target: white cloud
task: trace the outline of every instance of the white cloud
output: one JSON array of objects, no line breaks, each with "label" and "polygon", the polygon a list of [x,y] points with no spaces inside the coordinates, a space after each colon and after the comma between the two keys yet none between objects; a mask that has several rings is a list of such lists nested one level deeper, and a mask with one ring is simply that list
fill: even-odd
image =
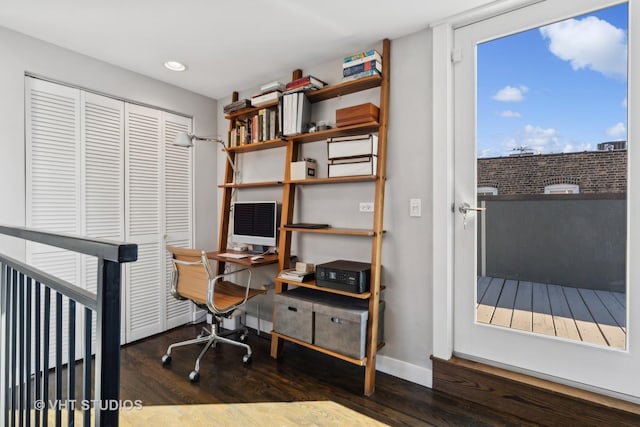
[{"label": "white cloud", "polygon": [[563,150],[564,146],[560,139],[560,134],[556,129],[539,127],[528,124],[513,137],[502,142],[503,151],[503,155],[508,155],[518,151],[526,150],[526,152],[530,152],[538,154],[559,152]]},{"label": "white cloud", "polygon": [[571,141],[562,136],[561,132],[554,128],[548,128],[527,124],[512,136],[502,140],[500,147],[497,154],[492,153],[487,149],[480,151],[479,155],[491,154],[491,156],[507,156],[516,153],[524,152],[538,154],[566,153],[571,152],[593,151],[594,149],[591,142],[577,141]]},{"label": "white cloud", "polygon": [[505,110],[500,113],[500,116],[504,118],[522,118],[522,115],[518,112],[513,111],[509,110]]},{"label": "white cloud", "polygon": [[618,123],[611,127],[607,129],[606,130],[605,132],[609,137],[617,139],[622,138],[622,139],[626,138],[626,128],[624,124],[625,123],[619,122]]},{"label": "white cloud", "polygon": [[553,150],[553,148],[558,146],[559,142],[559,133],[556,129],[550,128],[544,128],[527,124],[524,128],[524,133],[522,139],[522,143],[535,152],[549,152]]},{"label": "white cloud", "polygon": [[523,85],[517,87],[507,86],[499,90],[493,97],[494,100],[504,102],[518,102],[523,100],[524,98],[523,94],[527,92],[528,88]]},{"label": "white cloud", "polygon": [[592,151],[593,149],[591,144],[589,143],[584,143],[575,145],[571,143],[566,143],[561,151],[564,153],[577,152],[588,151]]},{"label": "white cloud", "polygon": [[626,78],[627,70],[627,43],[625,31],[612,25],[608,22],[594,16],[590,16],[580,20],[570,19],[539,28],[543,38],[550,40],[549,51],[559,58],[569,62],[574,70],[591,69],[610,77]]}]

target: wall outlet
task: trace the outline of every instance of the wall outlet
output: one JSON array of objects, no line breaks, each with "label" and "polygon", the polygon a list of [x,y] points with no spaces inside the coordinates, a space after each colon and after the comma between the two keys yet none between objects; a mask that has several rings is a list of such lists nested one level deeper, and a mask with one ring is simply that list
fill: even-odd
[{"label": "wall outlet", "polygon": [[374,203],[372,202],[360,202],[359,205],[359,211],[362,212],[374,212]]}]

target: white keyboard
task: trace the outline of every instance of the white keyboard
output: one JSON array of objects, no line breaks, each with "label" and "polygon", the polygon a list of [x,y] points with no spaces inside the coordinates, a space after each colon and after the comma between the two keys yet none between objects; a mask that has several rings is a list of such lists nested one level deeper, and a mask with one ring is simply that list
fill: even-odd
[{"label": "white keyboard", "polygon": [[228,253],[220,253],[219,256],[228,258],[237,259],[247,258],[251,255],[250,254],[246,254]]}]

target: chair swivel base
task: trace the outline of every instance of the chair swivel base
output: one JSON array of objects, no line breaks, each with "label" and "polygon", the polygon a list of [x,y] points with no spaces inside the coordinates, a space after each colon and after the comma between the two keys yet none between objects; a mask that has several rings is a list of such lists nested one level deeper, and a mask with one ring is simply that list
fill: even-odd
[{"label": "chair swivel base", "polygon": [[[170,365],[172,360],[171,354],[173,349],[177,347],[195,344],[205,344],[196,361],[194,370],[189,373],[188,378],[193,383],[199,382],[200,376],[200,362],[210,347],[214,349],[217,343],[225,343],[245,348],[246,354],[242,356],[242,360],[245,365],[251,363],[252,359],[252,351],[249,345],[244,343],[248,335],[248,331],[246,327],[241,329],[228,331],[218,334],[216,331],[217,328],[215,324],[211,324],[211,331],[204,328],[197,338],[172,344],[168,348],[166,354],[161,357],[162,365],[166,367]],[[225,336],[241,332],[240,339],[242,342],[235,341],[227,338]]]}]

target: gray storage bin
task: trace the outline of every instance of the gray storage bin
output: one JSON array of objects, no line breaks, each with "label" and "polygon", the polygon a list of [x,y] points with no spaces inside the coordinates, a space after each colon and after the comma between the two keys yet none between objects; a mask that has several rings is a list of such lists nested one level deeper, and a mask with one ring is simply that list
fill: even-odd
[{"label": "gray storage bin", "polygon": [[296,289],[291,291],[274,295],[275,316],[274,323],[274,331],[281,334],[309,343],[313,343],[313,302],[306,297],[304,293],[296,292]]},{"label": "gray storage bin", "polygon": [[[315,334],[314,343],[319,346],[358,359],[365,358],[366,329],[368,317],[368,305],[360,303],[337,303],[333,302],[328,304],[315,302],[313,306],[315,317]],[[383,342],[384,306],[384,301],[380,301],[378,333],[378,343]]]}]

